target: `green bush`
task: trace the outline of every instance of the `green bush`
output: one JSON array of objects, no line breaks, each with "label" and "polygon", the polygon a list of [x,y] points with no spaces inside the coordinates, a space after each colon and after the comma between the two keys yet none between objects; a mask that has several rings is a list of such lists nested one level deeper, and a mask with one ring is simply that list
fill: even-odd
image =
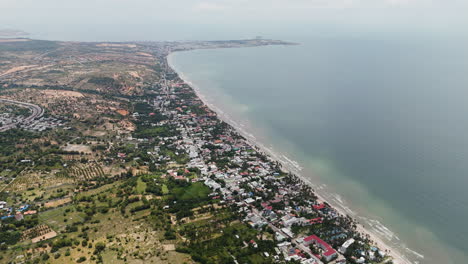
[{"label": "green bush", "polygon": [[106,247],[106,246],[104,242],[99,242],[95,244],[95,253],[99,253],[105,249]]}]

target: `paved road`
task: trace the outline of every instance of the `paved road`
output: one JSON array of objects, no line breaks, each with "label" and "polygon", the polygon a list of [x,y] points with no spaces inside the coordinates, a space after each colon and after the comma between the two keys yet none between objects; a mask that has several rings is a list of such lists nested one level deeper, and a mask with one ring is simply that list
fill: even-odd
[{"label": "paved road", "polygon": [[22,102],[6,99],[1,99],[0,97],[0,103],[2,103],[13,104],[21,107],[25,107],[31,110],[31,115],[20,122],[7,124],[0,127],[0,132],[2,132],[10,129],[16,127],[19,123],[26,124],[27,124],[38,118],[39,118],[43,115],[44,111],[40,106],[28,103]]}]

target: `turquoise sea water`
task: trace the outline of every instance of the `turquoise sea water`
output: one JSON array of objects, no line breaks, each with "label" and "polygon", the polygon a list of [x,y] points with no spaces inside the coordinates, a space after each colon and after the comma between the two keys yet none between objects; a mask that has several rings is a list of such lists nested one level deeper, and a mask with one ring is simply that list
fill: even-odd
[{"label": "turquoise sea water", "polygon": [[297,38],[301,45],[234,49],[200,50],[171,54],[170,62],[183,77],[193,83],[207,100],[244,127],[260,141],[299,163],[303,167],[302,174],[313,182],[317,190],[333,203],[350,209],[350,213],[413,261],[421,263],[468,263],[468,143],[468,42],[461,37],[383,36],[376,35],[343,37],[330,36]]}]

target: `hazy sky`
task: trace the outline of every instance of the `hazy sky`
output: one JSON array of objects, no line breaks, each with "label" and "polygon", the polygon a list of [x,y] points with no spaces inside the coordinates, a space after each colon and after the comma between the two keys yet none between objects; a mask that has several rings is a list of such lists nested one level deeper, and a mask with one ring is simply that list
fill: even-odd
[{"label": "hazy sky", "polygon": [[14,28],[33,31],[53,31],[57,32],[62,28],[88,28],[92,25],[96,30],[105,25],[141,25],[145,27],[150,25],[168,29],[174,26],[202,29],[204,27],[231,28],[254,28],[259,31],[263,29],[291,25],[329,25],[353,28],[394,29],[438,31],[458,31],[468,28],[468,0],[72,0],[0,0],[0,28]]}]

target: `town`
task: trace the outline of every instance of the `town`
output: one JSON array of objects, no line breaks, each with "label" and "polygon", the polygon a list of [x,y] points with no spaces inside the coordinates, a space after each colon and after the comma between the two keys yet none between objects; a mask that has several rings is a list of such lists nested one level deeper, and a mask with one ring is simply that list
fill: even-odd
[{"label": "town", "polygon": [[[86,263],[297,263],[392,263],[391,253],[379,248],[366,234],[358,231],[356,221],[349,216],[343,215],[315,195],[312,188],[242,136],[235,128],[220,119],[168,65],[167,57],[171,52],[202,48],[222,48],[289,44],[281,41],[258,40],[201,42],[76,43],[38,43],[37,55],[20,59],[21,63],[3,67],[4,73],[0,73],[0,97],[3,103],[29,109],[29,114],[19,118],[0,113],[2,119],[0,163],[0,241],[1,263],[71,262]],[[13,50],[5,49],[4,54],[14,54]]]}]

